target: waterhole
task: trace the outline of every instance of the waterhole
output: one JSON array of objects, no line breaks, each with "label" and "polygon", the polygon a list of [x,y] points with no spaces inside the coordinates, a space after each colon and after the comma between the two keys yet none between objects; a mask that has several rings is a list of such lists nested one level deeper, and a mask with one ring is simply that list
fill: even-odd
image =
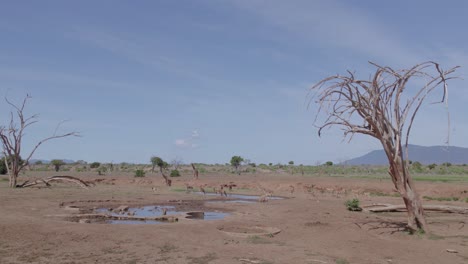
[{"label": "waterhole", "polygon": [[211,211],[204,212],[204,211],[178,211],[175,206],[157,205],[149,205],[151,206],[134,207],[120,206],[116,208],[104,208],[96,209],[95,212],[110,219],[106,220],[105,223],[112,224],[159,224],[164,223],[177,222],[182,218],[197,220],[219,220],[224,218],[230,214],[221,212]]}]

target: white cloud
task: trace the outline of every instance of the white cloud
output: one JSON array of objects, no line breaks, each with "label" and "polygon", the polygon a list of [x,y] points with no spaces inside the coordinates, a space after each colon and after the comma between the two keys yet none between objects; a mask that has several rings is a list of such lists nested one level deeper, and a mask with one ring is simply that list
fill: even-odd
[{"label": "white cloud", "polygon": [[179,147],[187,147],[189,145],[185,139],[176,139],[175,141],[175,145]]},{"label": "white cloud", "polygon": [[[241,9],[246,10],[261,19],[266,23],[299,37],[306,41],[315,43],[319,42],[323,45],[344,48],[366,55],[371,60],[377,59],[399,64],[414,64],[420,60],[413,51],[408,49],[407,45],[399,38],[397,34],[383,24],[375,17],[355,7],[341,2],[331,1],[296,1],[292,2],[271,0],[265,1],[236,0],[232,3]],[[278,34],[282,39],[290,37]]]},{"label": "white cloud", "polygon": [[200,146],[194,141],[197,141],[200,136],[198,129],[194,129],[196,130],[192,130],[190,137],[182,139],[176,139],[175,141],[175,145],[180,148],[197,148]]},{"label": "white cloud", "polygon": [[200,135],[199,134],[198,130],[196,129],[192,131],[192,136],[190,137],[195,138],[199,138]]}]

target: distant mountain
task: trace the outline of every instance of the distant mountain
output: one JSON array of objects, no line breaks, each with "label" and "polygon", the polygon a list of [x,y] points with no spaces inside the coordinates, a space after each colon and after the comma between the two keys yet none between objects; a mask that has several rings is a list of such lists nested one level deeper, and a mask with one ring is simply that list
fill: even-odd
[{"label": "distant mountain", "polygon": [[[423,164],[433,164],[431,163],[439,164],[447,162],[454,164],[468,164],[468,148],[459,147],[451,146],[428,146],[430,147],[414,145],[409,145],[408,151],[409,155],[409,160],[413,161],[417,161]],[[368,153],[360,157],[355,158],[344,162],[344,164],[353,165],[383,165],[388,164],[388,160],[385,154],[383,149],[381,150],[375,150]]]}]

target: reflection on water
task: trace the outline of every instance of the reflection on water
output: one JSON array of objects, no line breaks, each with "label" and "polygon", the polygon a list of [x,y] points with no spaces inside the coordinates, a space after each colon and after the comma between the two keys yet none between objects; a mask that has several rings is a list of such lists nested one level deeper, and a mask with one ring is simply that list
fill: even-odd
[{"label": "reflection on water", "polygon": [[[228,213],[214,212],[194,212],[176,211],[175,206],[166,206],[150,205],[152,206],[133,207],[125,208],[125,210],[120,210],[109,208],[104,208],[96,209],[96,212],[99,213],[109,215],[116,217],[144,217],[148,218],[165,216],[182,216],[187,215],[187,219],[202,220],[217,220],[222,219],[228,215]],[[106,223],[111,224],[128,224],[132,225],[139,224],[160,224],[168,221],[147,220],[127,219],[120,219],[118,220],[107,220]]]}]

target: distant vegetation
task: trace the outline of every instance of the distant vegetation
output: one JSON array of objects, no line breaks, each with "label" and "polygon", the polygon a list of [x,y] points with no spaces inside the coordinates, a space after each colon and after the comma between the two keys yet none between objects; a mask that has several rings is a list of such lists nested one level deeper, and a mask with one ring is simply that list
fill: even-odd
[{"label": "distant vegetation", "polygon": [[135,177],[145,177],[145,172],[141,169],[139,169],[135,171]]},{"label": "distant vegetation", "polygon": [[[390,179],[388,175],[388,166],[366,165],[355,166],[336,164],[330,165],[326,162],[321,165],[292,165],[272,164],[268,164],[260,163],[253,166],[254,162],[238,167],[239,172],[245,174],[285,174],[302,175],[305,177],[319,177],[326,176],[352,178],[375,179]],[[419,164],[419,162],[412,162],[410,169],[415,181],[452,182],[468,182],[468,166],[464,165],[430,164],[429,165]],[[153,164],[134,164],[125,162],[111,165],[95,162],[88,164],[76,163],[65,164],[60,166],[60,171],[91,172],[102,175],[110,175],[111,167],[113,172],[127,173],[134,174],[136,170],[140,169],[146,172],[151,171]],[[211,164],[197,163],[196,166],[200,173],[200,177],[204,174],[228,174],[233,172],[233,166],[230,164]],[[178,166],[177,171],[181,177],[192,177],[192,168],[190,164],[183,164]],[[29,170],[36,171],[50,171],[56,169],[50,164],[37,164],[29,167]],[[173,166],[167,172],[168,176],[175,175]],[[5,166],[3,160],[0,160],[0,174]],[[163,162],[163,168],[169,168],[164,166],[170,166]]]},{"label": "distant vegetation", "polygon": [[98,168],[101,166],[101,163],[97,162],[94,162],[90,164],[90,167],[91,169]]}]

